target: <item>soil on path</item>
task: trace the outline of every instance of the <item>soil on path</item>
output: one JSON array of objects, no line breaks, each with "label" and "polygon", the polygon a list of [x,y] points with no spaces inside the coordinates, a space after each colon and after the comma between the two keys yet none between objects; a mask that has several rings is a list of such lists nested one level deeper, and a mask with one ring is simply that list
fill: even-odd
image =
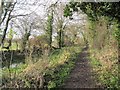
[{"label": "soil on path", "polygon": [[99,84],[98,86],[96,81],[95,78],[95,73],[93,71],[91,65],[90,67],[90,63],[88,59],[89,53],[88,55],[87,49],[89,48],[83,48],[83,49],[78,58],[76,62],[75,67],[74,67],[66,81],[65,81],[63,86],[61,87],[66,88],[100,88]]}]

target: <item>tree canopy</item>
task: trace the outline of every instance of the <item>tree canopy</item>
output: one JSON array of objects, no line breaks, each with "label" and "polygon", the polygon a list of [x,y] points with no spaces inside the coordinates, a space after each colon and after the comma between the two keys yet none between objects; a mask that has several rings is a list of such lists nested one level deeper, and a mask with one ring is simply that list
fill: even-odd
[{"label": "tree canopy", "polygon": [[120,2],[73,2],[73,1],[69,3],[64,10],[64,16],[67,17],[69,16],[72,17],[72,14],[76,11],[78,12],[80,10],[86,14],[87,14],[87,15],[89,19],[90,20],[95,21],[99,20],[99,17],[102,16],[108,17],[110,22],[114,20],[116,20],[118,24],[118,30],[115,31],[115,36],[118,42],[118,43],[120,47]]}]

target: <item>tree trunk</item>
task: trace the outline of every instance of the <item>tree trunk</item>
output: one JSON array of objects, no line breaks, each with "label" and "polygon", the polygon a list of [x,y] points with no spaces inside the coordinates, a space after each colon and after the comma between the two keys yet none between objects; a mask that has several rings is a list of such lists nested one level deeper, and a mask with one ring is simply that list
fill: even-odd
[{"label": "tree trunk", "polygon": [[60,49],[62,46],[62,31],[61,28],[58,32],[58,43]]},{"label": "tree trunk", "polygon": [[49,40],[49,47],[52,48],[52,38],[53,26],[52,27],[53,21],[53,9],[50,13],[50,15],[48,15],[47,26],[47,31],[46,32],[48,36]]},{"label": "tree trunk", "polygon": [[63,24],[62,20],[59,21],[58,32],[58,44],[59,48],[63,47],[64,43],[64,33],[63,28],[64,30],[63,25]]}]

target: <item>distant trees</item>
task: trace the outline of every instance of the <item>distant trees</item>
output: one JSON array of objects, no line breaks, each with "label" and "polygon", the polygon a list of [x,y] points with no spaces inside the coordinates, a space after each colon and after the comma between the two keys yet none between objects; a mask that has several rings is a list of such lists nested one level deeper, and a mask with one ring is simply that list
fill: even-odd
[{"label": "distant trees", "polygon": [[58,2],[55,7],[54,10],[54,24],[57,34],[57,43],[59,48],[62,48],[64,45],[64,39],[65,29],[69,21],[70,20],[66,19],[63,15],[64,15],[64,10],[65,4],[64,4],[60,2]]},{"label": "distant trees", "polygon": [[[64,21],[65,21],[63,16],[63,7],[64,7],[61,3],[58,3],[58,5],[56,6],[56,11],[55,14],[56,14],[56,22],[57,24],[56,25],[57,25],[57,41],[58,41],[58,46],[60,48],[63,47],[64,44],[64,28],[63,28]],[[60,12],[58,13],[58,12]],[[59,14],[59,13],[61,13]]]},{"label": "distant trees", "polygon": [[49,12],[47,22],[46,26],[47,24],[46,28],[47,26],[46,31],[46,32],[49,37],[49,44],[51,48],[52,44],[51,46],[52,42],[53,38],[52,40],[53,34],[57,33],[57,37],[56,40],[57,38],[57,43],[59,48],[63,47],[64,43],[64,29],[66,25],[65,20],[64,16],[63,18],[63,13],[64,5],[57,1],[57,2],[53,4],[49,7],[48,14]]},{"label": "distant trees", "polygon": [[34,31],[32,30],[39,30],[37,29],[41,27],[40,26],[41,22],[39,21],[40,19],[37,14],[30,14],[32,15],[25,16],[22,18],[16,18],[18,19],[14,21],[15,27],[15,28],[19,30],[18,33],[21,34],[21,51],[24,51],[26,47],[27,47],[29,42],[28,43],[29,37],[30,37],[32,32]]}]

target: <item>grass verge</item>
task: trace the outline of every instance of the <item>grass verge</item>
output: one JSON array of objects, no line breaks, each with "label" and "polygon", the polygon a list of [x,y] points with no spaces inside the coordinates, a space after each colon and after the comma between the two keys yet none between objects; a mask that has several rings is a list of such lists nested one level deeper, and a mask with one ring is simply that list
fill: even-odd
[{"label": "grass verge", "polygon": [[[72,47],[68,48],[63,48],[63,50],[59,51],[63,53],[59,53],[57,56],[56,54],[56,60],[55,58],[54,60],[55,56],[51,58],[50,56],[51,60],[51,65],[50,65],[53,69],[54,67],[54,70],[50,70],[45,73],[45,76],[50,76],[46,78],[50,78],[52,79],[48,81],[48,88],[56,88],[61,87],[64,83],[64,81],[68,76],[72,68],[74,67],[75,61],[77,57],[81,50],[81,48],[77,47]],[[56,65],[58,66],[55,66]]]},{"label": "grass verge", "polygon": [[[110,57],[108,52],[107,54],[104,53],[100,54],[99,52],[99,55],[94,55],[92,54],[96,52],[91,52],[91,54],[90,61],[91,65],[96,73],[97,75],[98,80],[105,88],[110,89],[114,89],[118,90],[120,89],[119,80],[119,75],[118,71],[119,73],[118,64],[116,64],[117,60],[117,58],[115,58],[116,56],[112,54]],[[100,58],[96,58],[96,56],[98,57]]]}]

